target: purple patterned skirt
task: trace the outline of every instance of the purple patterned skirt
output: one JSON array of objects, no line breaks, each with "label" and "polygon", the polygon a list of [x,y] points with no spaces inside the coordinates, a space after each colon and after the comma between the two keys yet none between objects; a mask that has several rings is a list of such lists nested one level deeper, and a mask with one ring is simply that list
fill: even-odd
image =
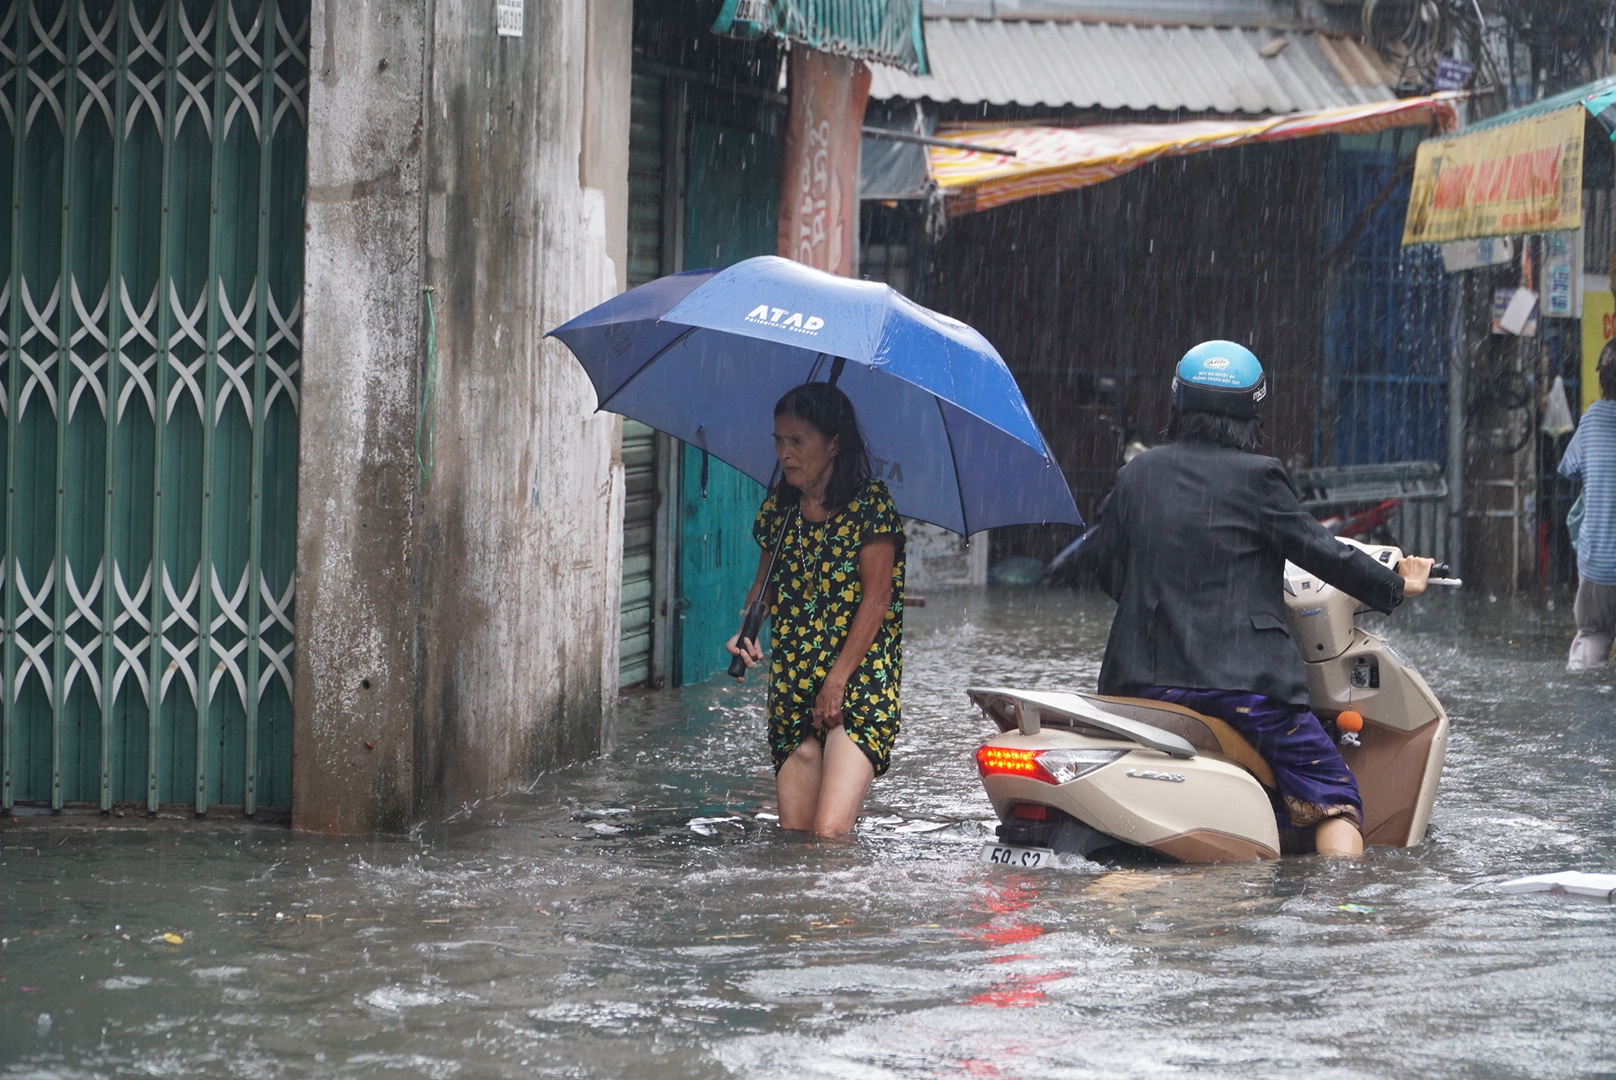
[{"label": "purple patterned skirt", "polygon": [[1347,817],[1361,829],[1363,818],[1361,797],[1355,779],[1317,717],[1307,708],[1248,692],[1193,690],[1153,686],[1140,692],[1139,696],[1176,704],[1225,721],[1242,734],[1271,767],[1289,821],[1280,821],[1281,826],[1308,827],[1328,817]]}]

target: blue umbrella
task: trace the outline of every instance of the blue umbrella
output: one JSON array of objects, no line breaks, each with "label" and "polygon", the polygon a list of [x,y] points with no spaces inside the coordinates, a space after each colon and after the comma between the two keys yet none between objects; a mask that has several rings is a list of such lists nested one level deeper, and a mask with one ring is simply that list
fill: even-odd
[{"label": "blue umbrella", "polygon": [[763,484],[771,482],[776,462],[771,439],[773,405],[789,388],[813,380],[834,380],[855,404],[878,476],[888,484],[900,513],[964,534],[1015,523],[1082,523],[1065,478],[1048,450],[1012,375],[995,349],[975,329],[912,302],[884,284],[843,278],[774,256],[761,256],[718,270],[692,271],[655,280],[608,300],[553,331],[580,359],[597,391],[599,408],[621,413],[707,451]]}]

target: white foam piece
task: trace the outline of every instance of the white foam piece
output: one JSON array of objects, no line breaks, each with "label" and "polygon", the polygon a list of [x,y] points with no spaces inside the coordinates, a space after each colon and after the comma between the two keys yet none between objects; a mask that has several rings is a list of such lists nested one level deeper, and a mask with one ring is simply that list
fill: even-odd
[{"label": "white foam piece", "polygon": [[1563,871],[1554,873],[1525,877],[1501,883],[1498,889],[1506,893],[1562,893],[1609,899],[1616,893],[1616,874]]}]

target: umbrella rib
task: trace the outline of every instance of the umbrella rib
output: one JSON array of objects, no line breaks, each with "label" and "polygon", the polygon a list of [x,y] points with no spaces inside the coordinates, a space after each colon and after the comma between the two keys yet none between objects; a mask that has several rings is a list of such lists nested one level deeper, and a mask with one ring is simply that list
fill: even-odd
[{"label": "umbrella rib", "polygon": [[604,399],[597,404],[597,411],[605,410],[608,404],[613,400],[631,383],[635,380],[667,352],[693,334],[699,327],[691,326],[667,344],[658,350]]},{"label": "umbrella rib", "polygon": [[961,512],[961,525],[964,530],[963,535],[968,542],[970,537],[969,524],[963,493],[963,485],[957,453],[954,443],[952,432],[949,426],[946,414],[943,410],[943,399],[934,395],[933,399],[936,404],[943,429],[948,442],[950,459],[954,471],[955,485]]}]

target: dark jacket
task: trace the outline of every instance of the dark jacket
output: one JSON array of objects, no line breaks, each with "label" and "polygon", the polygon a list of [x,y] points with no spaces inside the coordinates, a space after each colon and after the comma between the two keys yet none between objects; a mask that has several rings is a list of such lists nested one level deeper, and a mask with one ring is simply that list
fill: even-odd
[{"label": "dark jacket", "polygon": [[1193,441],[1168,445],[1143,453],[1121,469],[1079,556],[1118,605],[1099,678],[1099,692],[1124,696],[1152,686],[1253,692],[1294,704],[1309,704],[1305,666],[1289,631],[1283,595],[1283,570],[1286,559],[1375,609],[1388,613],[1403,600],[1402,578],[1358,550],[1340,543],[1300,506],[1280,461]]}]

